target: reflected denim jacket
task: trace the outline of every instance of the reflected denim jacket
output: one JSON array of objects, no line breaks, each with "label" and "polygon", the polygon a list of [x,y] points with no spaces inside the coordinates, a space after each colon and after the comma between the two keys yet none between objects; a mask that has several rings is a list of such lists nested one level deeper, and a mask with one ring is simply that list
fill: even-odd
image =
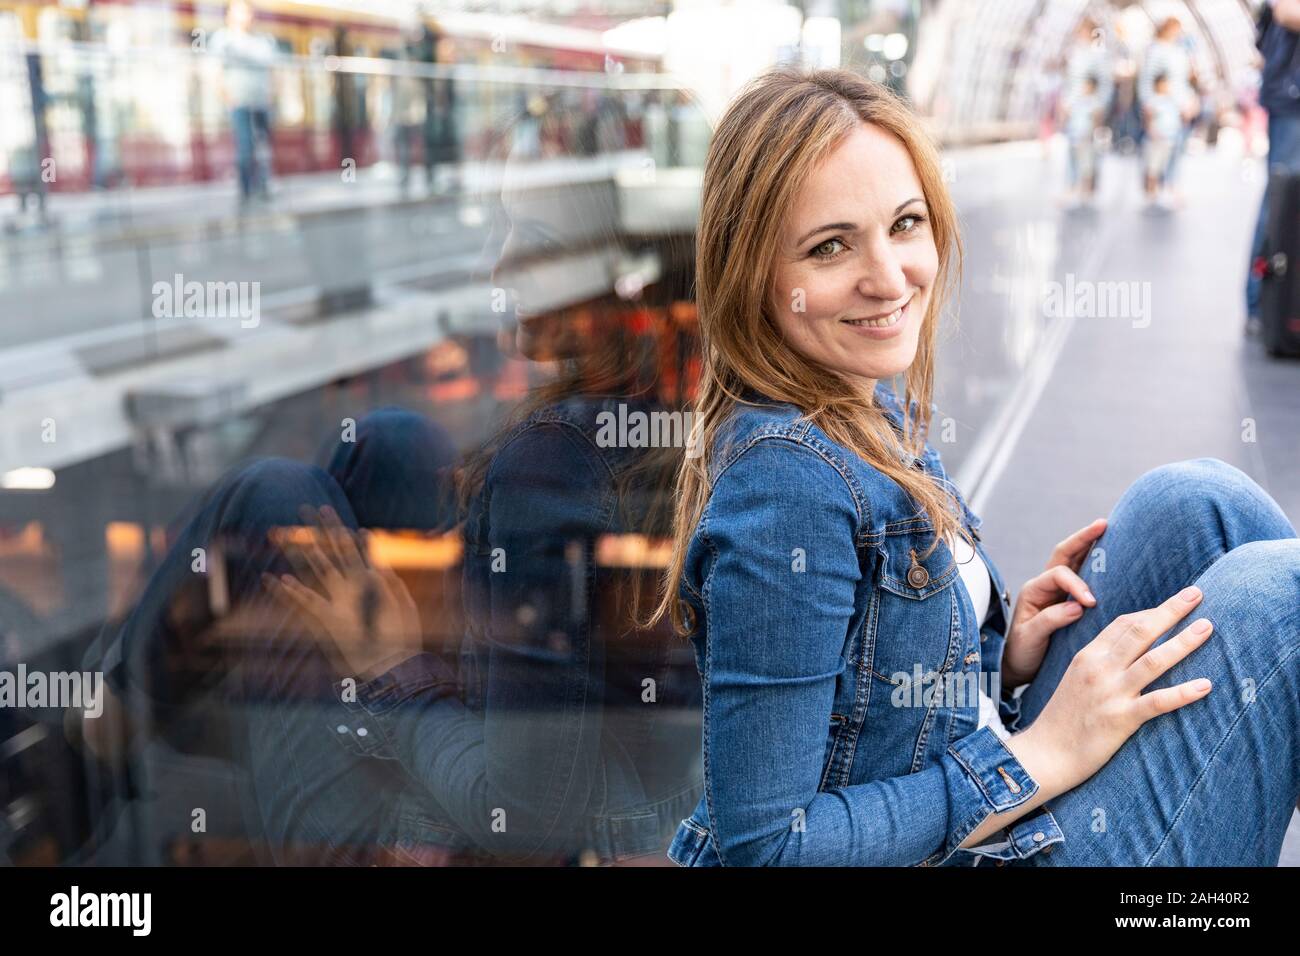
[{"label": "reflected denim jacket", "polygon": [[[617,416],[620,406],[649,413],[657,407],[622,396],[573,396],[534,412],[503,437],[466,517],[463,586],[466,626],[456,673],[436,654],[424,652],[357,686],[354,709],[373,731],[364,739],[338,739],[373,757],[398,760],[431,798],[406,821],[415,843],[444,843],[456,832],[479,848],[521,859],[591,850],[604,861],[662,852],[678,822],[701,795],[698,752],[700,688],[689,647],[658,633],[625,633],[627,570],[596,560],[602,536],[641,530],[646,502],[620,490],[624,474],[639,466],[646,450],[600,441],[602,413]],[[646,703],[647,682],[655,687],[654,700]]]},{"label": "reflected denim jacket", "polygon": [[[995,700],[1008,731],[1018,729],[1020,697],[1001,690],[998,675],[1011,608],[1002,577],[978,540],[980,521],[956,492],[980,556],[988,566],[998,600],[981,628],[946,542],[925,557],[934,527],[899,485],[808,422],[795,407],[751,396],[720,431],[710,463],[712,493],[688,548],[681,596],[693,609],[697,626],[691,637],[703,689],[704,796],[674,836],[667,855],[679,865],[970,865],[982,856],[1023,859],[1065,838],[1045,807],[1010,825],[977,852],[958,846],[990,815],[1029,801],[1040,786],[988,726],[978,728],[978,686]],[[889,386],[878,384],[875,399],[901,436],[902,408]],[[947,483],[938,453],[928,444],[912,465]]]}]

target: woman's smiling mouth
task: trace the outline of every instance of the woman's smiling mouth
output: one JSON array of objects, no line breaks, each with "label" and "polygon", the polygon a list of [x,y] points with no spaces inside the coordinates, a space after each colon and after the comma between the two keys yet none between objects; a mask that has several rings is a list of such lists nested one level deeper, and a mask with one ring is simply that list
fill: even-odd
[{"label": "woman's smiling mouth", "polygon": [[913,300],[909,299],[902,307],[884,316],[855,319],[845,319],[840,321],[861,333],[876,338],[889,338],[899,333],[906,323],[910,315],[910,306]]}]

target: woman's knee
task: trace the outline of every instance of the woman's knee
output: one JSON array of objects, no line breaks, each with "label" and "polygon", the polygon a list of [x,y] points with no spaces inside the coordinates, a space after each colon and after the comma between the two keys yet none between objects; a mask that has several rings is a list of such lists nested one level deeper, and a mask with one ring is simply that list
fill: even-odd
[{"label": "woman's knee", "polygon": [[1295,537],[1295,532],[1275,502],[1255,481],[1235,466],[1212,456],[1172,462],[1150,469],[1133,482],[1115,509],[1127,521],[1137,521],[1154,529],[1197,528],[1219,536],[1221,548],[1225,552],[1250,541]]},{"label": "woman's knee", "polygon": [[1250,639],[1270,637],[1288,646],[1300,646],[1300,538],[1258,540],[1241,544],[1218,559],[1195,581],[1205,596],[1196,614],[1211,619],[1217,632],[1230,639]]}]

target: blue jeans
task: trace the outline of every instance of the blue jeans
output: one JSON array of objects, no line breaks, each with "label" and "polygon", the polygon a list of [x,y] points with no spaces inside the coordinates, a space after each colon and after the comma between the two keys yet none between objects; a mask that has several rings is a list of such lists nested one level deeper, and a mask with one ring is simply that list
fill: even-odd
[{"label": "blue jeans", "polygon": [[[1268,122],[1269,150],[1267,162],[1267,169],[1270,176],[1275,171],[1295,172],[1300,170],[1300,115],[1276,115],[1270,114]],[[1254,272],[1254,262],[1264,254],[1267,235],[1270,191],[1266,186],[1261,202],[1248,265],[1246,291],[1247,316],[1260,316],[1260,304],[1261,280]]]},{"label": "blue jeans", "polygon": [[1163,184],[1167,187],[1172,188],[1174,181],[1174,176],[1177,165],[1186,148],[1186,143],[1190,137],[1191,125],[1183,121],[1180,125],[1178,133],[1174,139],[1164,171]]},{"label": "blue jeans", "polygon": [[1273,499],[1244,473],[1216,459],[1196,459],[1155,468],[1138,479],[1117,502],[1106,531],[1080,572],[1099,602],[1078,621],[1056,632],[1039,673],[1023,693],[1021,728],[1030,725],[1050,699],[1073,656],[1118,615],[1153,607],[1193,582],[1205,593],[1201,604],[1160,641],[1203,616],[1215,625],[1209,640],[1151,684],[1151,690],[1207,676],[1214,686],[1207,697],[1144,723],[1106,765],[1084,783],[1048,802],[1067,840],[1010,866],[1113,866],[1276,865],[1300,788],[1300,539]]},{"label": "blue jeans", "polygon": [[270,137],[269,112],[266,108],[236,107],[232,110],[231,123],[236,155],[236,161],[241,197],[247,198],[255,192],[265,194],[269,178],[269,172],[259,160],[257,149],[258,139],[264,141],[269,149]]}]

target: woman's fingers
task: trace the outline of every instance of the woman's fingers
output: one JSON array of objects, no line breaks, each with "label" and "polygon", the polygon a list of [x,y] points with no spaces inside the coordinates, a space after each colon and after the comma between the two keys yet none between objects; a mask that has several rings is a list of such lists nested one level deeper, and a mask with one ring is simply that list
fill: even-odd
[{"label": "woman's fingers", "polygon": [[1127,670],[1126,675],[1133,690],[1139,692],[1204,643],[1213,631],[1212,623],[1207,618],[1200,618],[1178,634],[1139,657]]},{"label": "woman's fingers", "polygon": [[1098,635],[1099,640],[1104,635],[1110,645],[1111,652],[1126,668],[1148,651],[1158,638],[1190,613],[1200,602],[1203,595],[1198,587],[1189,586],[1154,608],[1119,616]]},{"label": "woman's fingers", "polygon": [[323,588],[327,588],[333,569],[332,562],[320,546],[317,529],[309,525],[304,529],[283,529],[280,538],[281,551],[299,578],[315,581]]},{"label": "woman's fingers", "polygon": [[1060,565],[1065,565],[1076,571],[1079,569],[1093,542],[1105,532],[1107,518],[1098,518],[1085,527],[1080,529],[1056,545],[1046,565],[1048,569]]},{"label": "woman's fingers", "polygon": [[316,623],[321,623],[321,612],[328,609],[328,603],[315,591],[288,574],[280,577],[264,573],[262,577],[263,583],[272,599],[289,609],[304,613]]},{"label": "woman's fingers", "polygon": [[360,548],[356,532],[344,525],[335,509],[328,505],[323,505],[319,510],[319,524],[341,570],[358,570],[368,565]]},{"label": "woman's fingers", "polygon": [[1077,602],[1065,601],[1046,607],[1023,625],[1029,632],[1028,637],[1046,639],[1058,630],[1076,621],[1082,616],[1083,606]]},{"label": "woman's fingers", "polygon": [[1159,689],[1142,695],[1138,698],[1137,712],[1140,719],[1143,723],[1154,717],[1171,712],[1206,696],[1212,688],[1212,683],[1206,678],[1198,678],[1172,687]]},{"label": "woman's fingers", "polygon": [[409,596],[402,581],[391,568],[376,566],[373,570],[376,582],[385,600],[393,606],[401,606]]},{"label": "woman's fingers", "polygon": [[1048,569],[1029,581],[1022,589],[1022,595],[1034,605],[1041,608],[1056,601],[1062,595],[1072,596],[1081,604],[1090,607],[1095,606],[1096,599],[1082,578],[1074,571],[1064,565],[1058,565]]}]

